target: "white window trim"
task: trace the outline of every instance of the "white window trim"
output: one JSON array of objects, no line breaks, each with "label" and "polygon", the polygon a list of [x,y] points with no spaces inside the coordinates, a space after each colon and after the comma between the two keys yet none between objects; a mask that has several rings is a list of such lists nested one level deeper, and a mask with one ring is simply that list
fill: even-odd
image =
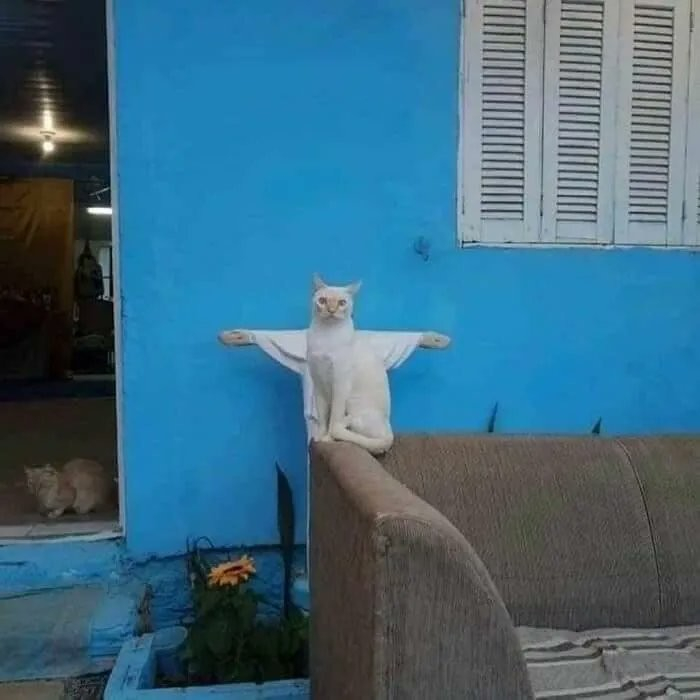
[{"label": "white window trim", "polygon": [[[691,34],[690,55],[690,78],[686,143],[688,156],[686,161],[685,200],[686,208],[684,222],[683,239],[687,245],[700,246],[700,31],[699,27],[694,27]],[[700,2],[695,0],[693,7],[696,22],[700,19]]]},{"label": "white window trim", "polygon": [[106,0],[106,18],[108,86],[109,132],[110,162],[110,188],[112,212],[111,220],[112,232],[112,263],[110,272],[112,276],[114,323],[114,358],[116,394],[116,424],[119,519],[118,536],[125,537],[127,525],[125,453],[124,444],[123,368],[122,303],[120,264],[121,258],[119,176],[118,163],[117,94],[117,74],[115,20],[115,0]]}]

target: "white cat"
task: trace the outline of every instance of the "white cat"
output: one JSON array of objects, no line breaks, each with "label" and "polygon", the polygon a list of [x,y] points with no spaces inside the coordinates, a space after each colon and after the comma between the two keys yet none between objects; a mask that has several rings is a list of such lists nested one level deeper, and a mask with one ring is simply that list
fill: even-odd
[{"label": "white cat", "polygon": [[104,506],[107,502],[113,487],[112,481],[103,466],[95,461],[84,459],[72,459],[59,470],[49,464],[25,468],[28,489],[37,499],[40,510],[46,513],[49,518],[57,518],[70,509],[79,514],[84,514]]},{"label": "white cat", "polygon": [[318,419],[318,431],[315,439],[322,441],[336,440],[354,443],[374,454],[387,452],[393,443],[393,434],[390,423],[390,396],[387,372],[381,359],[362,335],[356,334],[352,317],[354,298],[360,287],[360,282],[343,287],[327,285],[315,274],[312,301],[312,321],[307,333],[307,362],[313,385]]}]

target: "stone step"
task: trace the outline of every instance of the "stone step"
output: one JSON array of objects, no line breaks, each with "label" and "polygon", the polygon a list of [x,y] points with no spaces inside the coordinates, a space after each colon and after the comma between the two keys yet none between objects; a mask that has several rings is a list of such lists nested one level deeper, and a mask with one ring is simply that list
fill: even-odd
[{"label": "stone step", "polygon": [[146,591],[143,585],[123,584],[119,585],[85,585],[36,591],[0,598],[0,682],[34,679],[52,679],[76,677],[100,672],[111,668],[123,642],[141,631],[141,617]]}]

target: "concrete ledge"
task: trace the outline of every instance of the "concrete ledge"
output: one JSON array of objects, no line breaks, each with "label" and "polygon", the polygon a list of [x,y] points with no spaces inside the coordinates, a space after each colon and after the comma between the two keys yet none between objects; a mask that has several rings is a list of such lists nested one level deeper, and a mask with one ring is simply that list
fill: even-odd
[{"label": "concrete ledge", "polygon": [[309,684],[307,680],[276,681],[259,685],[250,683],[180,688],[154,688],[156,676],[157,664],[156,652],[153,647],[153,634],[148,634],[128,641],[123,645],[111,674],[104,693],[104,700],[175,700],[183,698],[190,700],[203,700],[213,698],[229,698],[233,700],[309,700]]}]

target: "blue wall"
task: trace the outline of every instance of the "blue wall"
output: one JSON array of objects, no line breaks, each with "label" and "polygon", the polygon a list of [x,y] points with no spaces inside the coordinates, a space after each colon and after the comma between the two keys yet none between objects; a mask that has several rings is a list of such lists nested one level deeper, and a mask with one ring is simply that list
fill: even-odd
[{"label": "blue wall", "polygon": [[[183,550],[187,536],[209,536],[217,545],[276,541],[274,460],[291,472],[298,498],[304,495],[304,441],[298,380],[255,350],[225,350],[215,342],[219,329],[235,327],[303,327],[307,322],[310,275],[316,269],[332,281],[365,280],[356,318],[360,327],[435,329],[452,335],[454,344],[448,352],[419,354],[394,375],[394,426],[400,430],[483,430],[494,401],[500,401],[499,430],[587,432],[601,415],[604,432],[688,431],[700,429],[700,267],[694,253],[640,250],[551,250],[457,249],[455,224],[459,10],[457,0],[235,0],[116,0],[118,161],[124,340],[124,433],[126,477],[127,544],[131,555],[170,554]],[[432,257],[425,263],[412,249],[421,234],[432,242]]]},{"label": "blue wall", "polygon": [[[148,612],[154,630],[189,620],[192,613],[191,591],[185,556],[176,556],[136,560],[127,553],[123,542],[113,539],[93,541],[64,541],[22,542],[7,546],[0,546],[0,597],[17,596],[42,590],[63,588],[79,585],[101,585],[116,594],[139,590],[139,586],[149,586]],[[283,593],[283,573],[279,551],[274,547],[245,549],[254,559],[257,572],[253,585],[271,606],[280,606]],[[205,559],[210,563],[239,557],[243,551],[207,551],[205,543],[200,542]],[[303,567],[304,553],[302,547],[295,552],[294,569],[299,571]],[[268,612],[273,609],[261,603],[261,611]],[[116,624],[126,622],[117,615]]]}]

